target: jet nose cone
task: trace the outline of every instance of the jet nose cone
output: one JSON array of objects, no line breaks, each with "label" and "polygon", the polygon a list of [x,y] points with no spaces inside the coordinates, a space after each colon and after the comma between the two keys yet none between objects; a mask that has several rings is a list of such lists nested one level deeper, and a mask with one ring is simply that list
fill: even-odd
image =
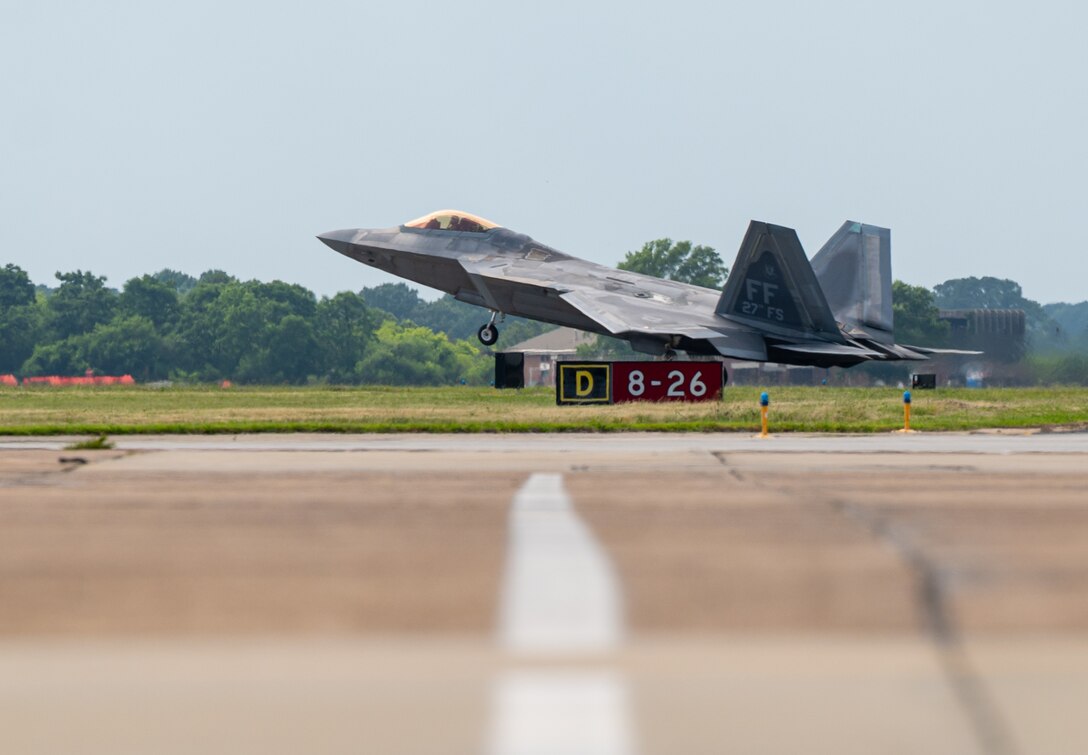
[{"label": "jet nose cone", "polygon": [[317,238],[334,250],[343,253],[347,253],[350,245],[358,233],[358,229],[344,229],[326,232],[318,235]]}]

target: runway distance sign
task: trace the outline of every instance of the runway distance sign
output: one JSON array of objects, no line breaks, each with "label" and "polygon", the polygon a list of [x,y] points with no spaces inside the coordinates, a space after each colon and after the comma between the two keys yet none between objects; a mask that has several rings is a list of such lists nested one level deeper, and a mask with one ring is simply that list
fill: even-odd
[{"label": "runway distance sign", "polygon": [[710,401],[721,399],[725,379],[723,365],[718,362],[671,361],[661,362],[599,362],[561,362],[557,363],[556,398],[557,404],[606,404],[639,401]]},{"label": "runway distance sign", "polygon": [[721,362],[705,361],[666,361],[662,362],[618,362],[613,364],[613,386],[612,403],[621,403],[634,401],[712,401],[721,399],[724,382],[724,370]]}]

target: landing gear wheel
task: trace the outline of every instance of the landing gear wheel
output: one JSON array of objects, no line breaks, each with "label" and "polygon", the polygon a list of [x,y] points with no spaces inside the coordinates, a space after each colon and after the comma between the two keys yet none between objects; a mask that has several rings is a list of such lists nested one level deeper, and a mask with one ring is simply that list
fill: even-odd
[{"label": "landing gear wheel", "polygon": [[480,327],[477,333],[478,338],[481,343],[486,346],[492,346],[497,342],[499,335],[498,328],[491,322]]}]

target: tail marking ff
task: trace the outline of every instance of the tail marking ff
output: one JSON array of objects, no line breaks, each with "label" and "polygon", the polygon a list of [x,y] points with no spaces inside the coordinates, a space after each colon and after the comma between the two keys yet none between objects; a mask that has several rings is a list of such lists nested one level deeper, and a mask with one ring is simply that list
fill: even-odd
[{"label": "tail marking ff", "polygon": [[820,340],[841,343],[845,341],[794,229],[752,220],[744,238],[716,310],[722,317],[753,326],[786,339]]}]

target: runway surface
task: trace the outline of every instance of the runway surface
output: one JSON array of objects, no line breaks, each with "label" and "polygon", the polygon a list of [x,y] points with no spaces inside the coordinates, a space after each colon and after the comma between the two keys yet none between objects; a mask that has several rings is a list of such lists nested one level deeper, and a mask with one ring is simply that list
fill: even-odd
[{"label": "runway surface", "polygon": [[121,437],[110,451],[65,451],[71,439],[0,438],[0,752],[34,752],[744,753],[1074,753],[1088,750],[1088,434],[987,433],[860,436],[634,435],[480,435]]}]

